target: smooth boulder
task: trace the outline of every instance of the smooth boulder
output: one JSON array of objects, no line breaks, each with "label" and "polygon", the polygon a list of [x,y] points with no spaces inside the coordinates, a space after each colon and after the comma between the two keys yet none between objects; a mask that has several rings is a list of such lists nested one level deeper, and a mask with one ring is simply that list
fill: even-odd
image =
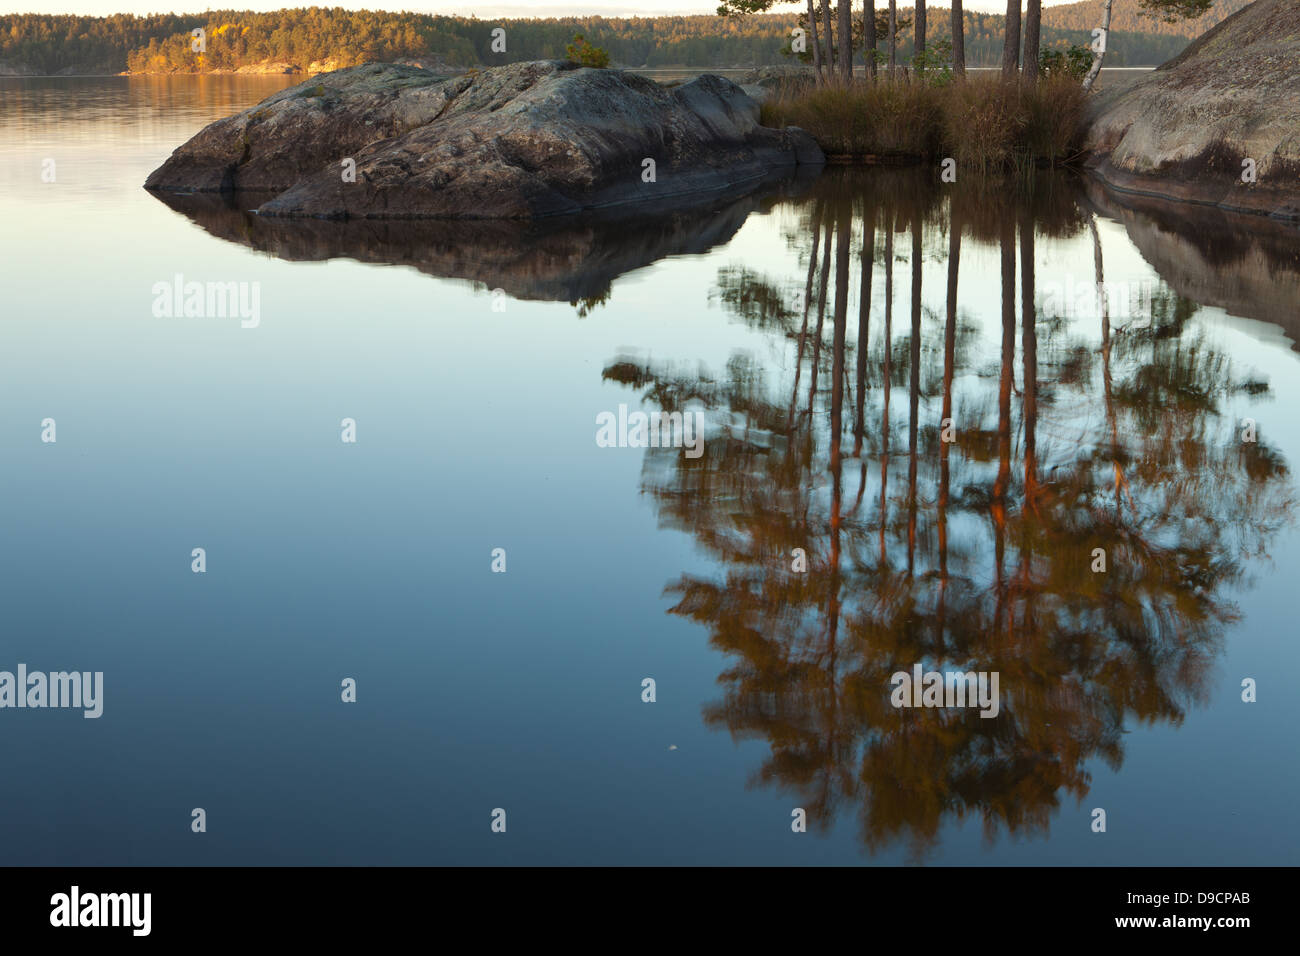
[{"label": "smooth boulder", "polygon": [[1300,4],[1293,0],[1256,0],[1193,42],[1182,54],[1127,87],[1100,96],[1093,106],[1085,141],[1089,166],[1110,185],[1135,192],[1287,218],[1300,218]]},{"label": "smooth boulder", "polygon": [[326,74],[272,96],[254,108],[210,125],[181,147],[146,181],[146,189],[171,192],[258,190],[274,192],[256,209],[261,215],[328,218],[534,218],[727,190],[825,160],[815,143],[804,130],[761,127],[758,104],[728,80],[708,74],[671,89],[629,72],[583,68],[562,61],[535,61],[446,79],[410,66],[372,64]]}]

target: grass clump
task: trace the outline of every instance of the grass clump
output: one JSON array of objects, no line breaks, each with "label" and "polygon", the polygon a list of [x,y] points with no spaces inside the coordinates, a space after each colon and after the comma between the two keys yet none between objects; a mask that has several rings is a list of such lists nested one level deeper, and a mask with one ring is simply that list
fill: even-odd
[{"label": "grass clump", "polygon": [[871,158],[879,162],[916,161],[952,156],[960,166],[988,169],[1067,161],[1078,152],[1086,94],[1069,75],[1051,72],[1032,87],[995,77],[942,78],[941,83],[881,79],[875,82],[857,80],[816,87],[779,87],[762,106],[762,123],[773,127],[798,126],[808,131],[831,158]]},{"label": "grass clump", "polygon": [[1085,107],[1087,95],[1070,73],[1055,73],[1040,79],[1036,87],[1025,91],[1026,124],[1021,138],[1031,158],[1053,162],[1070,160],[1079,153],[1085,124]]},{"label": "grass clump", "polygon": [[762,123],[769,126],[798,126],[808,131],[828,155],[849,156],[905,157],[932,154],[938,146],[939,88],[920,84],[892,83],[855,83],[850,85],[831,85],[793,90],[781,89],[762,105]]},{"label": "grass clump", "polygon": [[1021,84],[981,78],[947,87],[942,118],[945,153],[957,160],[959,166],[985,170],[1008,165],[1013,161],[1026,129],[1028,116]]}]

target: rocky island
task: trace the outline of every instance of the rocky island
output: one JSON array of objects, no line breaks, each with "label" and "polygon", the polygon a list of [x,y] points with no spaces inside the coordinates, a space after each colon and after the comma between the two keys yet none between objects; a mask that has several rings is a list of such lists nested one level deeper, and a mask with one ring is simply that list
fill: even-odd
[{"label": "rocky island", "polygon": [[260,191],[259,215],[337,219],[529,219],[730,191],[824,163],[823,153],[809,135],[794,127],[778,130],[760,126],[758,104],[732,81],[706,74],[673,89],[624,71],[583,68],[564,61],[533,61],[447,78],[409,65],[371,64],[332,72],[279,92],[252,108],[209,125],[175,151],[145,182],[156,193]]}]

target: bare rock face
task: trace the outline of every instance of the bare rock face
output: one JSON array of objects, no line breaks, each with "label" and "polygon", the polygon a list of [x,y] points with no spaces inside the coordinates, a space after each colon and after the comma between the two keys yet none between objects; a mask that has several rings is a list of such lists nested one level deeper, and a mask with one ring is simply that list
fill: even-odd
[{"label": "bare rock face", "polygon": [[[1091,167],[1105,180],[1122,189],[1287,218],[1300,218],[1300,4],[1293,0],[1257,0],[1203,35],[1181,54],[1141,80],[1096,100],[1085,142]],[[1254,182],[1243,181],[1243,173],[1254,173]]]},{"label": "bare rock face", "polygon": [[41,75],[39,70],[25,64],[17,64],[4,61],[0,61],[0,76],[11,76],[16,77]]},{"label": "bare rock face", "polygon": [[[733,83],[708,74],[671,90],[631,73],[581,68],[557,60],[514,64],[447,79],[410,66],[370,65],[325,74],[274,96],[248,111],[210,125],[181,147],[146,181],[146,188],[161,191],[271,190],[277,194],[258,207],[259,215],[332,218],[526,219],[727,189],[769,178],[774,171],[825,162],[809,135],[798,129],[772,130],[758,124],[758,105]],[[344,180],[343,159],[355,160],[355,181]]]},{"label": "bare rock face", "polygon": [[393,65],[365,65],[321,76],[277,93],[252,108],[209,125],[175,151],[167,161],[147,178],[145,188],[158,191],[225,191],[235,189],[282,191],[333,159],[354,155],[367,145],[430,122],[447,106],[447,90],[442,88],[438,76],[413,67]]}]

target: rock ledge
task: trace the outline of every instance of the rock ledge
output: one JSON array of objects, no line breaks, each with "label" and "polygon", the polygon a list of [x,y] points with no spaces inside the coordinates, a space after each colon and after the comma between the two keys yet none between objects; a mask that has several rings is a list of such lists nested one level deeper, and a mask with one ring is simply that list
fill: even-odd
[{"label": "rock ledge", "polygon": [[[1182,54],[1128,87],[1099,97],[1092,107],[1085,143],[1089,166],[1107,183],[1124,191],[1285,218],[1300,218],[1300,4],[1293,0],[1256,0],[1196,40]],[[1254,182],[1242,181],[1248,160],[1253,162]]]},{"label": "rock ledge", "polygon": [[[669,90],[644,77],[620,71],[580,68],[562,61],[536,61],[446,79],[413,66],[371,64],[317,76],[199,132],[147,178],[146,189],[169,192],[260,191],[274,193],[257,208],[261,215],[326,218],[377,218],[527,219],[725,190],[803,165],[820,165],[825,159],[810,135],[793,127],[778,131],[760,126],[758,105],[731,81],[709,74]],[[355,181],[344,180],[346,159],[355,161]]]}]

